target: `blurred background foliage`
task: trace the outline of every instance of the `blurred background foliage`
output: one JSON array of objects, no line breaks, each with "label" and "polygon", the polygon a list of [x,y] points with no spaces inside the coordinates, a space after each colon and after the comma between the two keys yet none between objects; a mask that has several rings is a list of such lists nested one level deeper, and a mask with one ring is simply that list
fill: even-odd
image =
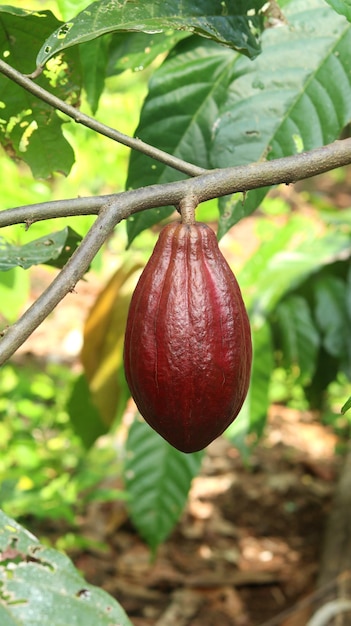
[{"label": "blurred background foliage", "polygon": [[[263,432],[269,404],[277,402],[302,410],[313,409],[320,411],[321,419],[335,429],[345,442],[350,435],[351,412],[341,415],[341,407],[350,395],[351,348],[348,334],[351,318],[351,274],[350,263],[351,199],[337,208],[338,194],[350,187],[350,168],[344,168],[308,183],[299,183],[291,194],[282,188],[267,194],[255,216],[248,217],[221,239],[221,246],[238,277],[250,313],[256,350],[251,393],[240,417],[226,434],[249,460],[250,445],[257,442]],[[120,424],[129,400],[122,367],[123,329],[129,300],[140,270],[149,257],[161,224],[141,232],[127,251],[126,224],[120,224],[92,265],[91,273],[101,285],[101,292],[92,308],[86,310],[86,324],[82,331],[83,348],[80,360],[62,361],[16,357],[0,371],[0,506],[7,514],[25,520],[34,527],[43,519],[59,520],[77,530],[79,517],[89,502],[133,498],[133,456],[140,459],[140,449],[127,446],[129,479],[127,493],[116,486],[116,477],[122,476],[125,459],[125,434]],[[6,208],[64,198],[122,192],[127,181],[129,150],[77,124],[65,124],[64,132],[75,151],[76,159],[69,177],[54,173],[49,180],[34,180],[27,164],[12,162],[4,153],[0,154],[2,208]],[[96,112],[99,119],[129,135],[134,135],[153,66],[141,72],[128,71],[108,78]],[[14,322],[30,300],[33,284],[33,271],[16,268],[0,274],[0,309],[3,325]],[[23,225],[5,228],[1,234],[12,243],[21,244],[69,225],[83,237],[95,218],[81,217],[38,222],[26,231]],[[171,514],[161,533],[143,527],[144,508],[134,519],[141,533],[154,548],[166,537],[177,519]],[[25,7],[52,9],[58,18],[66,19],[89,3],[39,2],[32,1]],[[197,218],[216,227],[218,218],[217,200],[199,206]],[[189,488],[191,476],[198,471],[200,459],[195,457],[182,487],[179,511]],[[162,459],[168,459],[164,441],[151,439]],[[71,547],[72,536],[68,531],[59,538],[60,547]],[[153,489],[165,490],[164,475],[151,484]],[[93,113],[83,93],[82,111]],[[133,431],[133,441],[139,442],[137,419]],[[177,470],[168,469],[169,480],[175,482]],[[85,542],[79,533],[74,534],[73,543]],[[101,356],[92,365],[92,349]],[[96,338],[96,328],[105,330],[100,337]],[[180,457],[174,458],[175,468],[179,467]],[[53,277],[57,270],[46,269]],[[21,2],[11,2],[21,8]]]}]

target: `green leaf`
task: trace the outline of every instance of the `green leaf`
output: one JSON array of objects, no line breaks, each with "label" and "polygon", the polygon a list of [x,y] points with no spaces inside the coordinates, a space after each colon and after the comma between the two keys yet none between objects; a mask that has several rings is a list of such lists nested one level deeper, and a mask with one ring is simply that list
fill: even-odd
[{"label": "green leaf", "polygon": [[[24,89],[3,75],[0,75],[0,142],[11,157],[25,161],[30,167],[35,177],[48,178],[55,170],[68,175],[74,161],[74,152],[62,133],[63,120],[57,114],[55,109],[29,93]],[[31,73],[35,67],[35,53],[45,37],[61,23],[48,11],[32,12],[0,5],[0,55],[13,67],[26,74]],[[36,81],[39,85],[73,105],[78,103],[80,95],[80,87],[78,51],[74,50],[68,54],[62,55],[44,71]]]},{"label": "green leaf", "polygon": [[172,530],[179,518],[185,505],[192,479],[196,476],[200,468],[203,452],[187,454],[178,451],[162,438],[143,421],[136,419],[130,427],[127,443],[127,459],[125,469],[125,481],[130,500],[128,504],[131,519],[140,534],[155,552],[158,545],[165,540]]},{"label": "green leaf", "polygon": [[69,558],[56,550],[42,546],[36,538],[14,521],[0,511],[0,617],[2,626],[65,626],[69,624],[73,626],[113,626],[132,626],[121,606],[104,591],[87,583],[73,565]]},{"label": "green leaf", "polygon": [[225,432],[225,434],[230,440],[240,451],[244,457],[248,457],[249,449],[247,441],[247,435],[253,433],[259,438],[261,437],[266,423],[269,405],[269,392],[271,377],[273,370],[274,363],[272,338],[269,324],[263,320],[250,320],[252,331],[253,357],[251,379],[249,391],[243,406],[238,416]]},{"label": "green leaf", "polygon": [[76,233],[73,229],[67,227],[62,230],[32,241],[21,246],[13,245],[0,238],[0,271],[5,271],[18,266],[27,269],[33,265],[42,264],[47,264],[59,268],[63,267],[78,245],[81,240],[81,236]]},{"label": "green leaf", "polygon": [[100,0],[91,4],[74,18],[57,29],[45,42],[39,52],[37,59],[37,65],[43,65],[54,55],[68,47],[85,42],[105,34],[117,31],[140,31],[148,33],[162,32],[166,30],[177,30],[186,31],[213,39],[217,42],[234,48],[253,58],[260,52],[259,35],[263,23],[260,10],[264,4],[264,0],[238,0],[234,3],[229,0],[214,3],[213,0],[199,0],[195,3],[190,0],[184,0],[180,3],[176,0],[155,0],[151,3],[137,2],[126,0],[116,3],[105,0]]},{"label": "green leaf", "polygon": [[341,410],[342,415],[343,414],[350,409],[351,409],[351,397],[350,397],[343,406]]},{"label": "green leaf", "polygon": [[[149,93],[143,107],[136,135],[148,143],[155,145],[169,153],[205,168],[211,168],[209,151],[219,108],[223,105],[227,97],[231,63],[234,53],[212,42],[193,37],[179,43],[163,65],[154,72],[149,85]],[[127,184],[127,188],[137,188],[151,184],[172,182],[184,178],[183,174],[167,167],[135,151],[131,153]],[[143,230],[165,218],[174,211],[174,206],[137,213],[127,221],[128,244]]]},{"label": "green leaf", "polygon": [[304,385],[310,382],[314,374],[320,342],[320,338],[311,314],[308,304],[304,298],[300,296],[291,296],[279,303],[274,312],[274,322],[278,335],[278,348],[282,353],[282,359],[283,365],[287,368],[293,368],[296,374],[296,378]]},{"label": "green leaf", "polygon": [[315,314],[317,322],[323,334],[323,345],[327,352],[332,356],[337,357],[342,361],[349,376],[351,376],[351,340],[349,330],[351,322],[350,317],[348,313],[346,299],[346,286],[343,280],[331,275],[323,277],[315,282],[314,287],[315,305]]},{"label": "green leaf", "polygon": [[[268,30],[262,35],[262,54],[253,62],[248,64],[242,56],[233,65],[232,81],[229,88],[227,101],[219,113],[215,136],[212,146],[213,167],[243,165],[265,159],[273,159],[312,149],[331,142],[339,137],[341,131],[351,118],[351,63],[350,59],[351,39],[351,28],[349,23],[327,6],[323,0],[312,0],[306,4],[305,0],[292,0],[285,9],[288,24]],[[234,198],[220,200],[221,215],[218,234],[220,239],[243,215],[248,215],[258,207],[267,189],[248,192],[244,206]]]},{"label": "green leaf", "polygon": [[293,216],[286,225],[278,229],[272,240],[265,243],[258,250],[248,261],[240,272],[238,278],[244,293],[251,316],[266,317],[274,308],[284,295],[298,286],[309,276],[317,272],[320,268],[338,260],[344,259],[350,255],[350,243],[349,236],[338,230],[320,237],[316,231],[316,225],[311,220]]},{"label": "green leaf", "polygon": [[97,438],[106,433],[108,428],[104,423],[97,408],[93,402],[88,383],[86,378],[83,374],[76,379],[71,394],[67,404],[67,409],[73,429],[83,442],[84,446],[88,449],[93,445]]},{"label": "green leaf", "polygon": [[331,7],[340,14],[345,16],[348,20],[349,21],[351,21],[351,0],[326,0]]}]

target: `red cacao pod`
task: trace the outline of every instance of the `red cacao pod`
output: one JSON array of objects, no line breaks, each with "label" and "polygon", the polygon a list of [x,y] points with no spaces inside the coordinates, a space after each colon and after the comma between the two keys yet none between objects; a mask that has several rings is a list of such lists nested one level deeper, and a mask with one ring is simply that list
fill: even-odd
[{"label": "red cacao pod", "polygon": [[186,224],[175,222],[163,228],[152,254],[138,282],[131,301],[126,328],[124,352],[125,375],[132,395],[140,412],[150,426],[176,448],[184,452],[192,452],[202,449],[223,432],[238,414],[248,391],[252,355],[250,326],[238,283],[220,250],[213,230],[204,223]]}]

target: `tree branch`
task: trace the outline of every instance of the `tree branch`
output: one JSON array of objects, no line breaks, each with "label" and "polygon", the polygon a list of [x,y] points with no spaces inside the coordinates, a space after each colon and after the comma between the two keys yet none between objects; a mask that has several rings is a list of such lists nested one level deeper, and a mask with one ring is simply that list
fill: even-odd
[{"label": "tree branch", "polygon": [[[4,363],[20,346],[41,323],[64,297],[69,292],[73,290],[79,279],[83,277],[93,259],[119,220],[128,215],[128,209],[126,205],[122,210],[116,211],[118,204],[118,198],[104,205],[101,209],[99,215],[83,240],[64,267],[49,286],[22,316],[18,321],[4,331],[0,344],[1,349],[0,356],[0,366]],[[116,218],[116,212],[120,217]]]},{"label": "tree branch", "polygon": [[303,153],[270,161],[255,163],[243,166],[213,170],[193,178],[169,183],[152,185],[111,195],[53,201],[8,209],[0,212],[0,227],[21,223],[29,224],[41,220],[78,215],[97,214],[106,203],[114,203],[115,211],[120,212],[121,216],[116,215],[116,223],[125,216],[125,210],[129,215],[146,209],[178,204],[186,196],[195,195],[200,202],[238,192],[244,192],[256,188],[284,183],[288,184],[314,176],[351,163],[351,138],[339,140],[325,146]]},{"label": "tree branch", "polygon": [[9,358],[83,276],[92,260],[118,222],[134,213],[151,208],[172,205],[177,206],[187,195],[200,202],[232,193],[280,183],[290,183],[313,176],[344,165],[351,164],[351,139],[345,139],[305,153],[266,162],[237,167],[214,170],[193,178],[166,184],[154,185],[113,195],[58,201],[11,209],[0,212],[0,227],[11,224],[23,222],[29,224],[37,220],[62,215],[98,213],[97,219],[78,248],[52,283],[16,323],[5,331],[1,342],[0,366]]},{"label": "tree branch", "polygon": [[108,126],[81,112],[77,109],[52,94],[32,81],[31,79],[15,69],[2,60],[0,60],[0,72],[9,78],[14,82],[51,106],[66,114],[76,122],[81,124],[115,141],[140,152],[146,155],[190,176],[196,176],[205,172],[206,170],[197,166],[182,160],[144,142],[139,139],[130,137]]}]

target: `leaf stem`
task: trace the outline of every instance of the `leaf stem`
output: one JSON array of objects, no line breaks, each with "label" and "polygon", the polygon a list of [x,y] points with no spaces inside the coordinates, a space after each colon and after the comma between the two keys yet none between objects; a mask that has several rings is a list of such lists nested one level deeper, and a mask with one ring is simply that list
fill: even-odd
[{"label": "leaf stem", "polygon": [[31,79],[15,69],[2,60],[0,60],[0,72],[9,78],[14,82],[54,108],[66,114],[76,122],[81,124],[115,141],[140,152],[146,155],[190,176],[196,176],[208,171],[204,169],[173,156],[136,138],[130,137],[106,125],[83,113],[79,110],[60,99],[35,83]]}]

